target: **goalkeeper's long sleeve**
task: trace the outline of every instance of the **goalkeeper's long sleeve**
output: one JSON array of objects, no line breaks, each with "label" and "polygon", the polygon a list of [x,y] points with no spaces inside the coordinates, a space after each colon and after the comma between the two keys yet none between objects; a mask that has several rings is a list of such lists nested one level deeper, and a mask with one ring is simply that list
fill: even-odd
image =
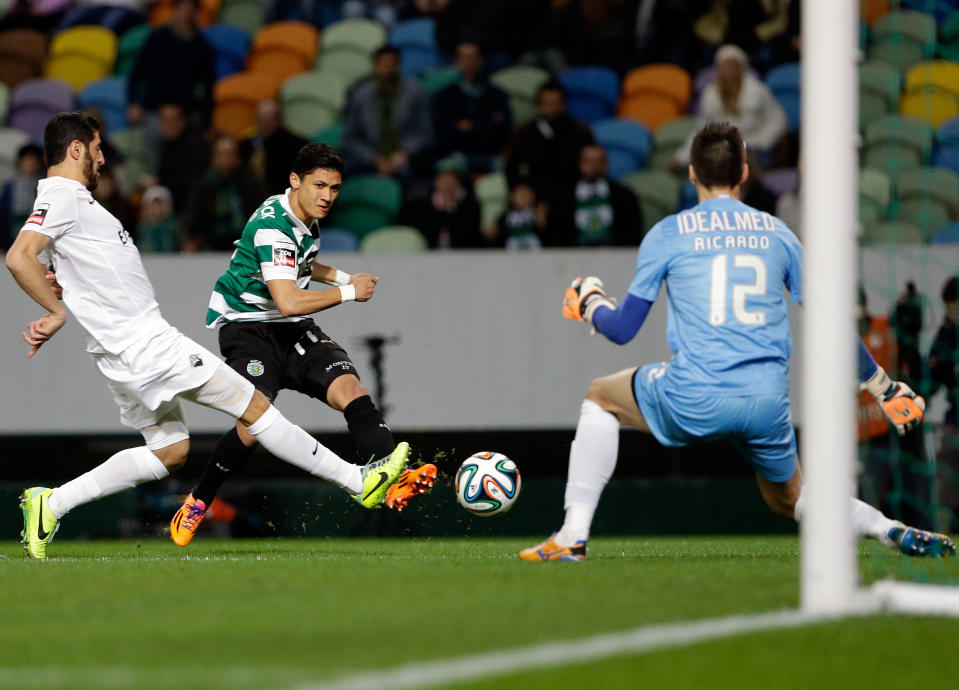
[{"label": "goalkeeper's long sleeve", "polygon": [[858,372],[859,380],[862,384],[874,376],[878,368],[878,365],[865,345],[861,337],[857,337],[858,347]]},{"label": "goalkeeper's long sleeve", "polygon": [[599,306],[592,318],[592,325],[609,340],[620,345],[630,341],[636,334],[644,322],[651,306],[652,302],[628,293],[624,300],[614,309],[604,306]]}]

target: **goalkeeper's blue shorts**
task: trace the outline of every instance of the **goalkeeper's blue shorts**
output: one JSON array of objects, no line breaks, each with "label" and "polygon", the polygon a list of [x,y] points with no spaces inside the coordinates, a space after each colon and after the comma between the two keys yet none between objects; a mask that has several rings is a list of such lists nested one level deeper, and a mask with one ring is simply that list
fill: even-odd
[{"label": "goalkeeper's blue shorts", "polygon": [[757,474],[772,482],[785,482],[793,476],[797,467],[796,444],[788,394],[772,394],[745,396],[728,396],[706,395],[691,391],[665,390],[665,377],[655,375],[663,363],[642,366],[633,377],[633,390],[638,406],[654,436],[663,446],[685,446],[694,443],[726,439],[733,443]]}]

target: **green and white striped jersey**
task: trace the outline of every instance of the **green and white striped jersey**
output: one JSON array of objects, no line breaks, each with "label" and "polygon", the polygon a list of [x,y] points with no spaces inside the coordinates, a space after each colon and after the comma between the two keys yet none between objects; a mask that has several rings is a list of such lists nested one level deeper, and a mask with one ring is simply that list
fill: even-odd
[{"label": "green and white striped jersey", "polygon": [[313,267],[319,248],[319,232],[316,220],[309,228],[295,216],[290,207],[287,192],[269,197],[252,215],[246,225],[240,239],[234,242],[235,248],[229,267],[217,280],[210,301],[206,319],[207,327],[212,328],[223,322],[238,321],[296,321],[311,318],[307,316],[284,317],[271,298],[266,281],[278,279],[296,281],[297,288],[308,289]]}]

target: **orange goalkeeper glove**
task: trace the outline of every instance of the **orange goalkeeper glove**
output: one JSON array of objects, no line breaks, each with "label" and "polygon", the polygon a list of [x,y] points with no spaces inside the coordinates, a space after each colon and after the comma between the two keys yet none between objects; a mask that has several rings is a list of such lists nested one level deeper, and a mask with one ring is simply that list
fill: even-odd
[{"label": "orange goalkeeper glove", "polygon": [[585,278],[576,277],[567,289],[563,301],[563,307],[562,312],[564,317],[576,321],[585,321],[591,325],[593,313],[600,306],[607,306],[612,309],[616,307],[606,296],[603,283],[598,277],[589,276]]},{"label": "orange goalkeeper glove", "polygon": [[873,395],[889,420],[896,427],[897,433],[901,436],[915,427],[923,420],[925,405],[924,399],[913,391],[906,383],[892,380],[882,368],[878,367],[877,372],[862,386]]}]

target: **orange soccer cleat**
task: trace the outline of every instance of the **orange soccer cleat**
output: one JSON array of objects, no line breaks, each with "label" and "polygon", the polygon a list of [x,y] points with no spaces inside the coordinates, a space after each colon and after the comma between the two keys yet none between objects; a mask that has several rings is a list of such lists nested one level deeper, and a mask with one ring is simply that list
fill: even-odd
[{"label": "orange soccer cleat", "polygon": [[170,524],[170,531],[171,539],[179,546],[184,547],[189,544],[203,519],[207,509],[206,504],[202,501],[194,499],[190,493],[180,508],[174,516]]},{"label": "orange soccer cleat", "polygon": [[577,562],[586,560],[586,541],[581,540],[570,546],[562,546],[556,543],[554,534],[538,545],[519,551],[519,558],[525,561],[541,562],[546,561],[570,561]]},{"label": "orange soccer cleat", "polygon": [[430,490],[435,482],[437,474],[437,467],[433,464],[426,464],[417,468],[405,470],[394,484],[388,489],[384,503],[388,507],[400,511],[406,507],[410,498],[424,493]]}]

